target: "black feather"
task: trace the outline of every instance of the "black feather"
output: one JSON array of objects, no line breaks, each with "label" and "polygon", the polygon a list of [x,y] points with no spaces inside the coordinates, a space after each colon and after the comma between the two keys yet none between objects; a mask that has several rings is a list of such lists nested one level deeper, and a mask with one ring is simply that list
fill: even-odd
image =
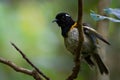
[{"label": "black feather", "polygon": [[92,55],[98,66],[101,74],[106,73],[104,74],[109,74],[109,72],[107,68],[106,67],[98,54],[95,53]]}]

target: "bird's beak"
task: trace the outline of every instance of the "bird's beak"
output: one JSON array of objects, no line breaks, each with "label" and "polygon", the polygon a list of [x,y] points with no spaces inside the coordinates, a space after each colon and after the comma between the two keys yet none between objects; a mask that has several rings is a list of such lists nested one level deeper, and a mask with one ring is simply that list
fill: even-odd
[{"label": "bird's beak", "polygon": [[51,22],[53,23],[59,21],[56,19]]}]

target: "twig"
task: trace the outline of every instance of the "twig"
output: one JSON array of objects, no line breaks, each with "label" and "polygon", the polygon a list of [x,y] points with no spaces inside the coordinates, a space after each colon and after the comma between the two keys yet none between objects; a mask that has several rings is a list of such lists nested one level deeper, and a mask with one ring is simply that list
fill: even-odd
[{"label": "twig", "polygon": [[83,4],[82,0],[78,0],[78,15],[77,26],[79,33],[79,42],[77,50],[75,56],[75,61],[74,59],[75,66],[72,71],[73,71],[71,75],[66,79],[68,80],[72,80],[76,79],[78,74],[80,70],[80,53],[82,48],[82,44],[84,40],[83,34],[82,23],[82,14]]},{"label": "twig", "polygon": [[15,44],[11,42],[11,44],[22,56],[27,62],[28,63],[34,68],[37,72],[47,80],[51,80],[45,75],[33,64],[26,56]]},{"label": "twig", "polygon": [[3,58],[0,58],[0,63],[2,63],[7,65],[14,69],[15,71],[24,73],[30,75],[32,75],[32,71],[30,70],[19,67],[15,64],[14,63]]},{"label": "twig", "polygon": [[19,72],[29,75],[34,77],[35,80],[42,80],[38,73],[34,70],[31,70],[23,68],[18,66],[12,62],[3,58],[0,58],[0,63],[2,63],[9,66],[10,67],[16,71]]}]

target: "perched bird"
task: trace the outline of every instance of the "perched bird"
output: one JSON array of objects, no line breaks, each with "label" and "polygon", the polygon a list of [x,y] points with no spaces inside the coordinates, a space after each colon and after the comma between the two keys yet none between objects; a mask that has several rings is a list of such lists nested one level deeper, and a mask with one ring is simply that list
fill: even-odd
[{"label": "perched bird", "polygon": [[[83,26],[83,30],[84,40],[81,53],[83,58],[91,67],[95,66],[96,63],[98,67],[101,74],[106,73],[104,74],[108,74],[109,72],[108,70],[101,59],[98,53],[97,54],[98,50],[97,52],[98,45],[97,38],[109,45],[111,44],[106,40],[104,39],[102,35],[101,35],[94,29],[90,27],[87,23],[83,23],[82,26]],[[61,29],[61,33],[64,39],[64,42],[67,49],[69,51],[74,55],[78,46],[79,38],[79,34],[76,24],[77,24],[71,17],[68,13],[59,13],[58,15],[57,13],[55,20],[52,22],[56,22]]]}]

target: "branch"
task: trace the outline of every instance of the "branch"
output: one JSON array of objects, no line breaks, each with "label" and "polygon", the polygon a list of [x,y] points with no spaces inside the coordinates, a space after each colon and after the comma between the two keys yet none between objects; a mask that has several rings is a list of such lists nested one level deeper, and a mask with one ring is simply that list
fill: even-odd
[{"label": "branch", "polygon": [[0,58],[0,63],[6,64],[7,65],[15,70],[15,71],[24,73],[30,75],[32,75],[32,71],[30,71],[30,70],[19,67],[17,65],[10,61],[3,59],[5,58]]},{"label": "branch", "polygon": [[34,70],[29,70],[18,66],[12,62],[7,60],[3,58],[0,58],[0,63],[2,63],[9,66],[10,67],[16,71],[19,72],[23,73],[27,75],[33,76],[35,80],[42,80],[38,73]]},{"label": "branch", "polygon": [[82,0],[78,0],[78,15],[77,26],[79,33],[79,43],[76,56],[76,61],[80,61],[78,60],[80,57],[80,53],[82,48],[83,40],[84,42],[83,32],[82,21],[82,17],[83,13],[82,15],[83,8],[83,4]]},{"label": "branch", "polygon": [[11,45],[22,55],[23,59],[25,59],[27,62],[28,63],[34,68],[37,72],[47,80],[51,80],[45,75],[33,64],[26,56],[15,44],[11,42]]},{"label": "branch", "polygon": [[75,56],[75,61],[74,59],[75,66],[72,71],[73,71],[71,75],[69,76],[67,80],[72,80],[76,79],[78,74],[80,70],[80,53],[82,48],[82,44],[84,40],[83,34],[82,23],[82,14],[83,8],[83,4],[82,0],[78,0],[78,15],[77,26],[79,33],[79,42],[77,50]]}]

